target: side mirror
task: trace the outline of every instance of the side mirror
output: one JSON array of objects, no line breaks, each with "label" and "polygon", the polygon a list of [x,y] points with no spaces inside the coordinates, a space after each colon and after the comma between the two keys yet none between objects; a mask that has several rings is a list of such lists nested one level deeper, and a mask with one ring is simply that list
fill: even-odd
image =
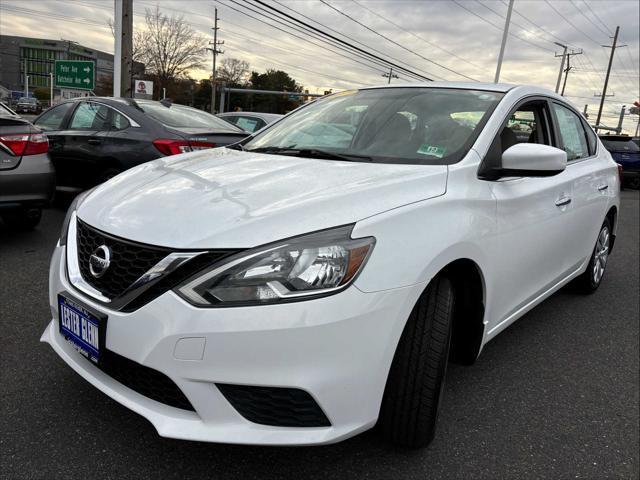
[{"label": "side mirror", "polygon": [[524,143],[519,143],[510,147],[502,154],[501,161],[501,167],[498,172],[501,177],[509,176],[526,177],[543,177],[556,175],[565,170],[567,163],[567,156],[566,152],[558,148],[540,144]]}]

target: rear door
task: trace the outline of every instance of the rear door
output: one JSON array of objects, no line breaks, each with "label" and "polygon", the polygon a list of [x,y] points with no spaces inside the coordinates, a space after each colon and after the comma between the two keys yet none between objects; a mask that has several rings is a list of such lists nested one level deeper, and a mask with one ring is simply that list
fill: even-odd
[{"label": "rear door", "polygon": [[68,122],[66,129],[57,134],[63,138],[63,145],[61,151],[56,156],[54,162],[59,178],[58,183],[61,185],[80,188],[86,188],[94,185],[100,173],[104,169],[101,161],[104,143],[109,133],[109,108],[104,104],[88,101],[80,101],[77,105]]},{"label": "rear door", "polygon": [[585,123],[577,112],[567,105],[554,101],[552,106],[560,143],[558,146],[566,151],[568,163],[566,171],[571,176],[573,196],[573,212],[570,223],[572,234],[571,241],[572,247],[567,254],[574,264],[581,264],[588,259],[595,245],[597,235],[604,220],[609,202],[608,198],[616,187],[615,179],[612,177],[614,166],[605,155],[599,154],[594,132]]}]

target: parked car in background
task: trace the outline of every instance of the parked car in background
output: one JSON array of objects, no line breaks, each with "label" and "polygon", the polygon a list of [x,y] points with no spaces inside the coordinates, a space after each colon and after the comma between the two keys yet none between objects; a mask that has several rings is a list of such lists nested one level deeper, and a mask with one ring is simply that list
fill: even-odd
[{"label": "parked car in background", "polygon": [[48,154],[48,144],[46,136],[29,122],[19,117],[4,104],[0,104],[0,215],[5,223],[10,227],[25,228],[33,228],[39,223],[42,213],[42,208],[52,200],[55,190],[55,171]]},{"label": "parked car in background", "polygon": [[34,97],[21,97],[18,101],[16,105],[16,113],[38,114],[42,112],[42,106],[40,102]]},{"label": "parked car in background", "polygon": [[4,102],[0,102],[0,116],[18,117],[17,116],[19,115],[17,113],[7,106]]},{"label": "parked car in background", "polygon": [[219,117],[233,124],[247,132],[253,133],[278,120],[283,117],[283,115],[277,114],[253,112],[227,112],[216,115]]},{"label": "parked car in background", "polygon": [[[78,197],[69,210],[51,262],[49,295],[51,320],[41,339],[81,376],[115,400],[147,418],[162,436],[199,441],[275,445],[305,445],[338,442],[377,425],[389,440],[411,447],[425,446],[433,439],[448,360],[471,365],[487,342],[570,281],[583,293],[593,293],[602,281],[616,233],[620,191],[617,166],[579,112],[558,94],[535,87],[494,84],[434,83],[366,88],[324,96],[234,146],[145,163]],[[527,119],[529,135],[517,137],[512,119]],[[560,356],[568,342],[580,343],[579,335],[550,343]],[[538,407],[523,414],[540,417]]]},{"label": "parked car in background", "polygon": [[621,135],[601,135],[600,138],[604,147],[609,151],[612,157],[622,168],[623,185],[636,189],[640,189],[640,146],[635,142],[633,137]]},{"label": "parked car in background", "polygon": [[61,103],[51,108],[35,119],[34,124],[45,132],[49,140],[51,157],[56,169],[58,186],[64,189],[81,190],[94,186],[132,167],[159,157],[232,144],[246,137],[246,132],[208,113],[189,107],[168,102],[119,98],[84,97]]}]

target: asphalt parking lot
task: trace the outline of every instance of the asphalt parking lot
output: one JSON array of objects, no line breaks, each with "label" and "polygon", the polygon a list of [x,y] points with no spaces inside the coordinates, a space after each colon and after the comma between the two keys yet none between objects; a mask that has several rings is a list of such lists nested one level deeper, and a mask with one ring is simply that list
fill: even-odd
[{"label": "asphalt parking lot", "polygon": [[452,366],[448,372],[446,389],[436,439],[428,449],[408,451],[391,447],[370,431],[337,445],[309,448],[270,448],[198,443],[160,438],[146,420],[108,398],[79,377],[39,339],[50,317],[47,295],[48,262],[65,214],[60,207],[45,211],[41,225],[30,233],[9,232],[0,224],[0,454],[0,478],[12,479],[105,478],[152,478],[173,479],[202,478],[231,479],[309,478],[532,479],[550,478],[637,479],[639,475],[639,192],[623,191],[617,242],[601,287],[594,295],[584,297],[563,289],[488,344],[478,362],[472,367]]}]

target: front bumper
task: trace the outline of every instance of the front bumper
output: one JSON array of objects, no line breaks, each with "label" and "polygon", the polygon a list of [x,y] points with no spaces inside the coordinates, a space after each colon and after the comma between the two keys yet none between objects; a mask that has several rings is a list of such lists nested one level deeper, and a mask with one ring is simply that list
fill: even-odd
[{"label": "front bumper", "polygon": [[[148,419],[161,436],[183,439],[227,443],[274,445],[304,445],[334,443],[368,429],[376,423],[388,372],[398,340],[411,309],[424,287],[420,285],[374,293],[363,293],[354,286],[336,295],[309,301],[270,306],[203,309],[193,307],[170,291],[130,314],[105,309],[72,287],[67,280],[64,265],[65,248],[58,246],[53,254],[50,277],[50,301],[53,319],[40,339],[50,344],[59,356],[87,381],[120,403]],[[167,406],[137,393],[114,380],[75,351],[57,331],[57,294],[65,290],[89,306],[108,315],[106,349],[167,375],[182,391],[194,408],[194,412]],[[226,384],[297,388],[309,393],[321,408],[331,423],[330,427],[276,427],[253,423],[240,415],[215,385]]]}]

